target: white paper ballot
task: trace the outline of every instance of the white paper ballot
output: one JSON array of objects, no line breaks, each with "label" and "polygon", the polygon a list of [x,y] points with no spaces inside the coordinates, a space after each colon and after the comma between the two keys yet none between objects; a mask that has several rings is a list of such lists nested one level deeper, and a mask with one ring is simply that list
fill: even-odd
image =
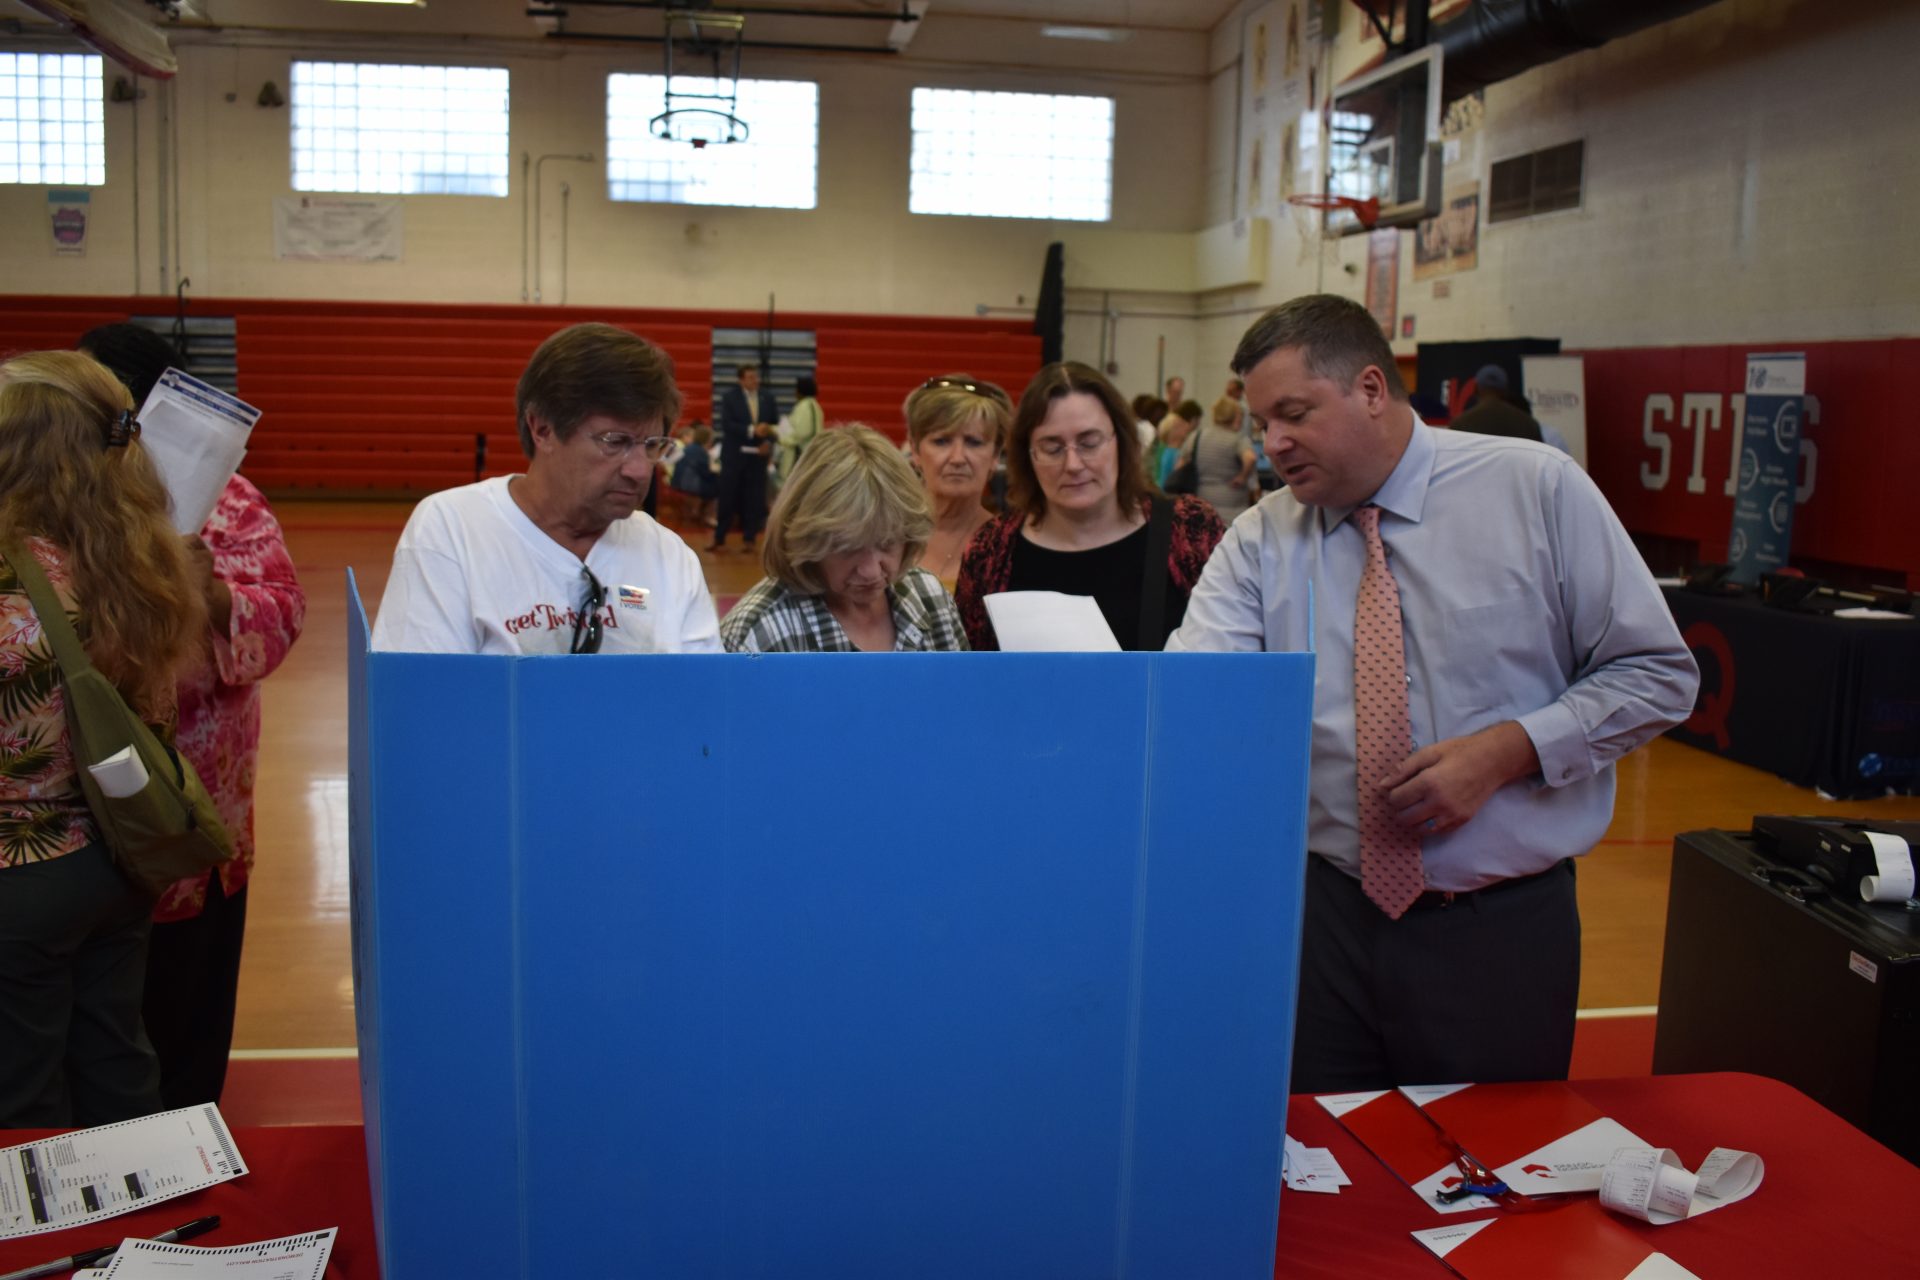
[{"label": "white paper ballot", "polygon": [[104,1280],[194,1280],[198,1277],[243,1276],[251,1280],[322,1280],[338,1228],[254,1243],[210,1248],[130,1238],[122,1242],[108,1268],[79,1274]]},{"label": "white paper ballot", "polygon": [[1618,1150],[1608,1163],[1600,1184],[1600,1201],[1608,1208],[1656,1225],[1665,1225],[1698,1215],[1745,1198],[1760,1186],[1765,1171],[1758,1155],[1716,1147],[1703,1162],[1697,1174],[1687,1170],[1672,1149],[1639,1147]]},{"label": "white paper ballot", "polygon": [[1046,591],[996,592],[983,597],[1000,649],[1007,652],[1118,652],[1120,647],[1093,597]]},{"label": "white paper ballot", "polygon": [[199,532],[245,453],[248,438],[261,411],[234,396],[173,367],[165,370],[139,412],[141,442],[152,458],[172,498],[174,528],[184,535]]},{"label": "white paper ballot", "polygon": [[136,795],[148,784],[149,774],[140,756],[129,746],[99,762],[88,766],[88,770],[96,780],[104,794],[111,798],[120,799]]},{"label": "white paper ballot", "polygon": [[224,1182],[249,1172],[216,1105],[210,1103],[91,1128],[0,1150],[0,1238],[20,1237],[90,1223]]},{"label": "white paper ballot", "polygon": [[1904,902],[1914,896],[1916,873],[1908,843],[1900,837],[1885,833],[1871,832],[1866,834],[1875,856],[1876,873],[1862,879],[1858,890],[1864,902]]},{"label": "white paper ballot", "polygon": [[1308,1148],[1287,1134],[1284,1139],[1283,1162],[1283,1181],[1289,1189],[1311,1192],[1336,1193],[1351,1182],[1329,1148]]},{"label": "white paper ballot", "polygon": [[1911,621],[1914,615],[1902,612],[1865,607],[1851,607],[1837,610],[1831,615],[1836,618],[1852,620],[1888,620]]}]

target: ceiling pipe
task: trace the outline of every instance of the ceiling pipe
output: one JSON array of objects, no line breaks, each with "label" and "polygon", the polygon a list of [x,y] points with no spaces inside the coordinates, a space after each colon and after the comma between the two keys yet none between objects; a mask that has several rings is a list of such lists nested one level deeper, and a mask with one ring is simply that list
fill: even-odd
[{"label": "ceiling pipe", "polygon": [[1444,47],[1444,96],[1449,101],[1553,61],[1706,8],[1719,0],[1476,0],[1466,10],[1430,28],[1430,42]]}]

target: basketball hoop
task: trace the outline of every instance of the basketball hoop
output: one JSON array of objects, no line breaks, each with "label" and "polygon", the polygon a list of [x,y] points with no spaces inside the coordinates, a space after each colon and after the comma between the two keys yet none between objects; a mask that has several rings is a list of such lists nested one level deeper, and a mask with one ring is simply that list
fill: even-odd
[{"label": "basketball hoop", "polygon": [[1327,193],[1308,193],[1286,197],[1289,204],[1328,212],[1343,211],[1350,212],[1363,229],[1373,229],[1379,218],[1381,205],[1378,198],[1363,199]]},{"label": "basketball hoop", "polygon": [[[749,124],[732,111],[709,107],[691,107],[670,105],[676,101],[684,101],[695,95],[669,93],[669,108],[649,121],[649,131],[654,137],[668,141],[689,143],[696,151],[713,143],[734,144],[746,142],[750,134]],[[723,99],[731,105],[731,97]],[[697,95],[708,98],[715,95]]]}]

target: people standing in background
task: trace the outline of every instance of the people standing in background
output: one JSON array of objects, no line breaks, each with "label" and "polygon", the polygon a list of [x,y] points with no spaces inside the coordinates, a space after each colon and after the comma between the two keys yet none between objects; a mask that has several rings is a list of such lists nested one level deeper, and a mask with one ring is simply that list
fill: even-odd
[{"label": "people standing in background", "polygon": [[767,516],[766,482],[778,415],[775,397],[760,386],[760,372],[755,366],[739,366],[736,385],[723,395],[717,416],[721,458],[717,522],[708,552],[724,552],[727,535],[736,522],[740,526],[745,546],[751,550]]},{"label": "people standing in background", "polygon": [[93,1126],[150,1114],[160,1108],[159,1066],[142,1025],[141,1009],[153,902],[113,862],[81,788],[64,706],[64,677],[49,636],[20,576],[27,556],[40,570],[79,634],[91,664],[117,688],[131,709],[166,738],[176,715],[176,682],[207,644],[206,604],[186,547],[170,523],[168,493],[141,443],[130,392],[105,367],[78,351],[18,355],[0,365],[0,549],[0,621],[0,1128]]},{"label": "people standing in background", "polygon": [[[176,746],[194,766],[234,841],[234,857],[223,865],[169,887],[154,906],[144,1001],[145,1028],[159,1059],[162,1106],[172,1109],[220,1100],[232,1039],[250,880],[255,858],[253,799],[261,726],[261,682],[282,663],[302,631],[306,603],[284,535],[265,496],[238,473],[230,479],[201,531],[187,540],[195,580],[206,606],[210,627],[205,658],[179,678]],[[109,368],[142,405],[166,368],[182,361],[170,342],[145,327],[117,324],[98,327],[82,337],[79,346]]]},{"label": "people standing in background", "polygon": [[711,527],[715,524],[714,503],[718,488],[716,463],[710,451],[714,433],[705,423],[695,421],[676,433],[682,449],[672,468],[670,485],[686,499],[681,518],[687,525]]},{"label": "people standing in background", "polygon": [[1193,433],[1191,444],[1197,481],[1197,496],[1213,506],[1224,524],[1230,524],[1251,505],[1255,453],[1241,429],[1241,407],[1237,400],[1222,396],[1211,409],[1211,421]]},{"label": "people standing in background", "polygon": [[1449,424],[1454,429],[1471,433],[1541,441],[1569,454],[1571,450],[1564,437],[1535,418],[1528,400],[1512,391],[1509,375],[1503,367],[1489,363],[1475,374],[1476,394],[1474,402]]},{"label": "people standing in background", "polygon": [[1212,508],[1191,495],[1169,500],[1156,492],[1136,448],[1130,408],[1103,375],[1087,365],[1069,362],[1045,366],[1027,387],[1014,416],[1007,453],[1012,512],[983,526],[965,551],[955,596],[973,649],[999,648],[983,598],[999,591],[1038,590],[1092,596],[1123,650],[1159,650],[1184,615],[1187,598],[1224,529]]},{"label": "people standing in background", "polygon": [[1170,406],[1179,406],[1185,399],[1185,383],[1184,378],[1177,376],[1171,376],[1165,379],[1164,389],[1164,400]]},{"label": "people standing in background", "polygon": [[961,373],[933,377],[909,395],[904,407],[907,424],[909,453],[927,491],[935,523],[921,562],[950,591],[956,586],[962,554],[973,535],[994,515],[983,502],[1012,418],[1011,400],[1000,386]]},{"label": "people standing in background", "polygon": [[1167,405],[1149,393],[1144,393],[1135,397],[1131,405],[1135,417],[1140,447],[1143,456],[1149,463],[1149,474],[1158,475],[1158,454],[1159,450],[1158,425],[1167,410]]},{"label": "people standing in background", "polygon": [[[1604,836],[1613,812],[1615,760],[1690,714],[1698,670],[1648,569],[1600,491],[1570,458],[1526,444],[1428,428],[1416,419],[1380,326],[1360,303],[1332,295],[1299,297],[1255,321],[1234,355],[1286,491],[1264,500],[1220,542],[1169,651],[1314,651],[1316,655],[1303,938],[1292,1090],[1329,1093],[1429,1082],[1564,1079],[1570,1062],[1581,964],[1574,863]],[[1520,957],[1490,981],[1462,980],[1474,956]]]},{"label": "people standing in background", "polygon": [[824,415],[817,398],[817,384],[813,375],[802,375],[796,379],[796,402],[788,416],[788,432],[780,441],[777,453],[777,475],[781,484],[792,476],[805,451],[824,428]]},{"label": "people standing in background", "polygon": [[1155,483],[1164,489],[1173,472],[1177,468],[1187,445],[1199,427],[1205,412],[1197,401],[1187,400],[1177,403],[1175,407],[1162,421],[1159,429],[1161,450],[1159,470],[1153,477]]}]

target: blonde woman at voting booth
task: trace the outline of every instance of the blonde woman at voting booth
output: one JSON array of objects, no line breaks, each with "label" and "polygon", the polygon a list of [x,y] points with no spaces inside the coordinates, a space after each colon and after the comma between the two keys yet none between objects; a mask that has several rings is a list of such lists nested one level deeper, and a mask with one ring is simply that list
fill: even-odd
[{"label": "blonde woman at voting booth", "polygon": [[771,514],[762,561],[767,575],[740,600],[721,623],[721,640],[732,653],[962,650],[968,646],[953,600],[932,574],[919,566],[933,522],[921,484],[895,446],[869,427],[852,424],[820,435],[781,494]]}]

